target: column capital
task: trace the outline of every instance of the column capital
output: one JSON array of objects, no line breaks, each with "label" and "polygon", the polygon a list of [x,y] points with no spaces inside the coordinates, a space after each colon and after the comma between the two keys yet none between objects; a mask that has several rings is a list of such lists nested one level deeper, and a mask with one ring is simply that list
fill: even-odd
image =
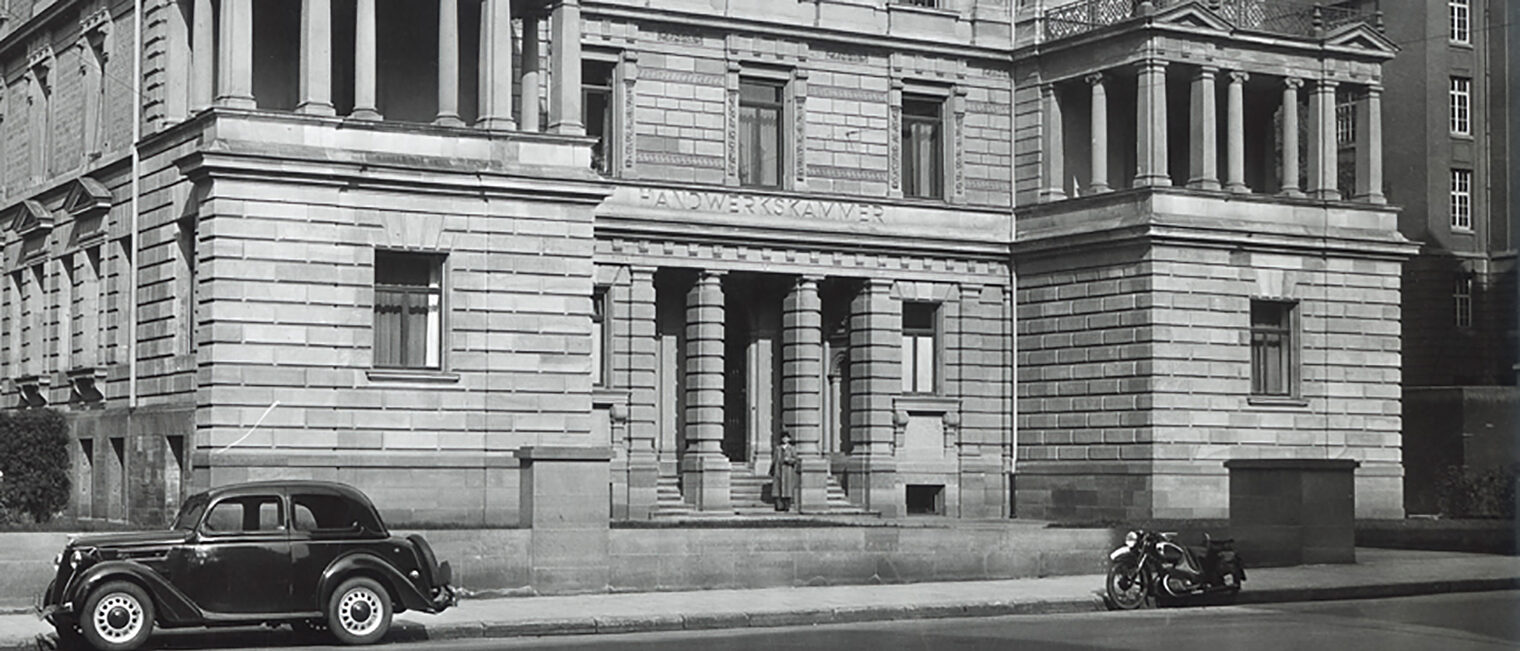
[{"label": "column capital", "polygon": [[1377,95],[1381,95],[1384,89],[1381,84],[1369,84],[1364,87],[1365,92],[1370,96]]},{"label": "column capital", "polygon": [[796,277],[794,285],[801,286],[807,284],[815,285],[822,282],[825,278],[825,276],[820,274],[801,274]]},{"label": "column capital", "polygon": [[1167,60],[1153,58],[1143,60],[1135,64],[1137,69],[1142,72],[1159,72],[1164,71],[1169,64]]},{"label": "column capital", "polygon": [[1329,79],[1321,79],[1315,81],[1315,92],[1333,92],[1338,87],[1339,82]]},{"label": "column capital", "polygon": [[1284,88],[1288,90],[1297,90],[1303,86],[1304,82],[1303,78],[1293,77],[1287,77],[1283,79]]},{"label": "column capital", "polygon": [[1219,66],[1209,65],[1202,65],[1195,69],[1194,79],[1208,78],[1216,76],[1220,71]]},{"label": "column capital", "polygon": [[1232,83],[1243,83],[1249,80],[1250,76],[1246,71],[1231,71],[1228,76]]},{"label": "column capital", "polygon": [[1094,72],[1096,73],[1091,73],[1083,77],[1084,81],[1090,85],[1097,86],[1102,84],[1105,80],[1105,73],[1101,72]]},{"label": "column capital", "polygon": [[650,265],[628,265],[631,277],[636,279],[651,278],[657,273],[659,267]]}]

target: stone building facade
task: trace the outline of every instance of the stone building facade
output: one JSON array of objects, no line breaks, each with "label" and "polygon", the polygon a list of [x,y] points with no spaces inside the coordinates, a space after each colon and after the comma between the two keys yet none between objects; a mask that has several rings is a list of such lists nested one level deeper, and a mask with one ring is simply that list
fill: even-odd
[{"label": "stone building facade", "polygon": [[[1380,196],[1379,69],[1393,48],[1361,20],[1301,34],[1243,24],[1211,3],[820,0],[805,3],[449,0],[88,0],[14,4],[1,32],[5,165],[4,377],[12,405],[66,409],[77,441],[76,515],[160,522],[186,491],[244,479],[318,476],[366,489],[392,520],[410,525],[517,525],[526,447],[606,455],[611,519],[743,512],[759,507],[775,440],[785,431],[798,443],[803,511],[968,517],[1221,516],[1225,458],[1286,456],[1358,458],[1362,514],[1398,514],[1399,262],[1409,252]],[[1330,147],[1336,87],[1358,89],[1366,126],[1355,138],[1353,186],[1342,201]],[[1302,90],[1306,143],[1288,136],[1307,179],[1273,161],[1280,124],[1265,101]]]}]

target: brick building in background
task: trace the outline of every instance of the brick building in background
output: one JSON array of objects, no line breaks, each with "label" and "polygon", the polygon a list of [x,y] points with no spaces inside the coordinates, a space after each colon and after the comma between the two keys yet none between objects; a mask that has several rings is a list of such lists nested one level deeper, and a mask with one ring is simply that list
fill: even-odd
[{"label": "brick building in background", "polygon": [[[609,518],[643,519],[759,509],[775,437],[789,431],[802,457],[802,506],[813,511],[1050,518],[1223,516],[1224,459],[1286,456],[1358,459],[1359,515],[1400,516],[1398,269],[1411,250],[1380,198],[1379,70],[1394,49],[1359,13],[1326,17],[1290,2],[807,1],[632,1],[151,0],[13,3],[1,30],[5,199],[4,378],[13,405],[64,408],[77,438],[76,515],[159,523],[187,490],[258,477],[321,477],[359,485],[399,524],[515,525],[522,448],[545,445],[608,457]],[[1354,99],[1359,123],[1345,135],[1335,117],[1340,94]]]}]

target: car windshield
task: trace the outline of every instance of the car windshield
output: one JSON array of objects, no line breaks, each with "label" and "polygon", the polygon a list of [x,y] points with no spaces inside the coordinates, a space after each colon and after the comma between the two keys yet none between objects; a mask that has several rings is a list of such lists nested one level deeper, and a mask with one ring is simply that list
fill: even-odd
[{"label": "car windshield", "polygon": [[203,494],[190,497],[182,507],[172,527],[173,530],[192,530],[198,522],[207,504],[207,497]]}]

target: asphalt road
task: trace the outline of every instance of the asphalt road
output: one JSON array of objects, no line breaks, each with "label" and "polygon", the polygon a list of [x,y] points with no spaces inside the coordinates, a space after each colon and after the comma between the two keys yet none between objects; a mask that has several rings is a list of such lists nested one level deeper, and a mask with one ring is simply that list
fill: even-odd
[{"label": "asphalt road", "polygon": [[[904,621],[806,627],[509,639],[449,640],[383,645],[386,651],[469,651],[503,649],[628,649],[656,651],[793,650],[905,650],[1044,649],[1059,651],[1126,649],[1184,651],[1315,649],[1443,650],[1520,648],[1520,590],[1372,600],[1314,602],[1252,606],[1165,609],[1137,612]],[[343,648],[331,646],[302,646],[302,641],[282,633],[259,635],[256,639],[225,633],[170,641],[165,646],[180,649],[229,648],[277,648],[283,651]]]}]

